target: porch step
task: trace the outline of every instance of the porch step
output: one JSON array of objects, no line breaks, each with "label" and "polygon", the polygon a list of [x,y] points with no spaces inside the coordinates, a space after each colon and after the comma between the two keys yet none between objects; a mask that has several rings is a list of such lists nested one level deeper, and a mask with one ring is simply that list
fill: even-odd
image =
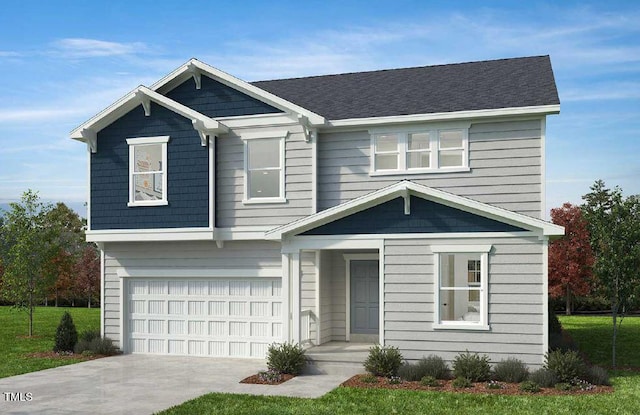
[{"label": "porch step", "polygon": [[331,362],[314,361],[310,359],[307,359],[307,364],[302,373],[313,375],[317,374],[338,375],[352,376],[353,375],[364,373],[365,369],[361,363]]},{"label": "porch step", "polygon": [[371,344],[364,343],[331,342],[318,346],[309,348],[306,352],[307,361],[306,372],[312,374],[325,374],[346,375],[364,373],[363,363],[367,358]]}]

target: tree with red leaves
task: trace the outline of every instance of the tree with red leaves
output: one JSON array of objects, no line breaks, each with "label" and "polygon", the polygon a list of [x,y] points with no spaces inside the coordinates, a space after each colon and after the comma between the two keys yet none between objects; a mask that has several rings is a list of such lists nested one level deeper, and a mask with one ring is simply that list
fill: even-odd
[{"label": "tree with red leaves", "polygon": [[83,250],[81,255],[75,265],[76,287],[78,294],[87,299],[89,308],[91,309],[92,299],[96,299],[99,297],[100,287],[100,259],[99,254],[95,247],[92,245],[87,244]]},{"label": "tree with red leaves", "polygon": [[565,227],[565,234],[564,238],[551,242],[549,246],[549,295],[553,298],[565,298],[566,314],[571,315],[573,297],[588,295],[591,287],[592,267],[594,263],[594,257],[590,243],[590,236],[587,222],[583,216],[580,207],[565,202],[562,207],[551,209],[551,218],[553,223]]}]

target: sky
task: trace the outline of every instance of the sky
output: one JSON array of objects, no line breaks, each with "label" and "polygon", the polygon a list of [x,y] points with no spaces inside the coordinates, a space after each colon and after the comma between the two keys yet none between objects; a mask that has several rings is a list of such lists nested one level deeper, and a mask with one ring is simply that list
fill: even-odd
[{"label": "sky", "polygon": [[546,142],[546,211],[567,201],[578,205],[595,180],[602,179],[609,187],[620,186],[625,195],[640,194],[640,2],[634,1],[374,1],[165,1],[36,1],[4,2],[0,16],[0,206],[19,199],[25,189],[37,190],[44,201],[62,201],[79,210],[87,196],[86,145],[68,138],[70,131],[139,85],[150,85],[193,57],[247,81],[440,64],[548,54],[551,58],[561,102],[561,115],[548,116]]}]

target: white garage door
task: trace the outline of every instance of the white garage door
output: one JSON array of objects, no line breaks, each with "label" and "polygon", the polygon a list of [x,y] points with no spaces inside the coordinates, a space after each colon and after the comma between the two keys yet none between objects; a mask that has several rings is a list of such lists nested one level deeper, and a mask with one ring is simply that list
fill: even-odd
[{"label": "white garage door", "polygon": [[145,279],[129,279],[125,287],[128,297],[126,315],[128,352],[135,353],[210,356],[254,357],[263,358],[270,343],[282,341],[282,317],[281,278],[231,279]]}]

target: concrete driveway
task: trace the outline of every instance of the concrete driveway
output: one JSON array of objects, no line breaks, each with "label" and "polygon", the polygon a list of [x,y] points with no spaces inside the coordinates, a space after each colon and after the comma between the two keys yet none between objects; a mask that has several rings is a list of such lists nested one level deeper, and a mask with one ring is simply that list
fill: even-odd
[{"label": "concrete driveway", "polygon": [[277,386],[239,384],[240,380],[267,368],[263,360],[130,355],[124,355],[106,358],[0,379],[0,414],[85,414],[89,413],[112,414],[150,414],[184,402],[210,392],[241,393],[261,395],[276,395],[314,398],[323,395],[351,376],[351,374],[333,375],[310,375],[300,376]]}]

